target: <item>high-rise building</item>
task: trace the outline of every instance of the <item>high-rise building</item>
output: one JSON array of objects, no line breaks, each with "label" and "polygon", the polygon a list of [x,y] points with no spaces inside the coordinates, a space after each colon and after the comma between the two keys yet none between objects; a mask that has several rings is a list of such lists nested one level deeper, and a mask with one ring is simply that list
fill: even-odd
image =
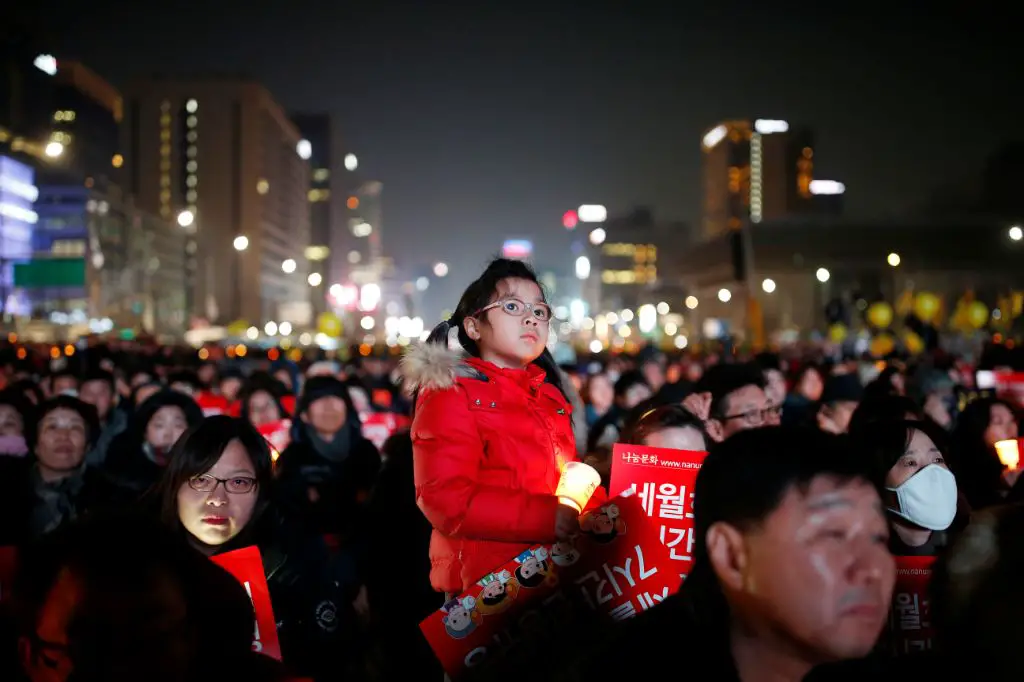
[{"label": "high-rise building", "polygon": [[791,130],[787,121],[759,119],[754,121],[726,121],[709,130],[702,139],[703,163],[703,238],[713,238],[741,228],[744,224],[775,220],[814,210],[812,186],[814,162],[813,138],[809,130]]},{"label": "high-rise building", "polygon": [[176,221],[190,236],[186,244],[188,281],[186,306],[191,316],[221,323],[240,319],[258,325],[268,321],[289,322],[296,328],[309,324],[312,316],[308,293],[306,249],[310,244],[309,208],[310,166],[313,148],[266,89],[256,83],[238,78],[208,78],[181,80],[154,78],[133,82],[125,91],[125,119],[122,128],[126,187],[142,208]]},{"label": "high-rise building", "polygon": [[326,310],[326,293],[331,283],[339,281],[343,273],[345,216],[345,197],[343,155],[340,136],[335,132],[332,119],[329,114],[293,114],[292,119],[305,139],[310,142],[312,149],[310,161],[312,169],[308,197],[310,208],[310,244],[306,254],[311,270],[310,275],[318,284],[310,288],[310,299],[316,314]]}]

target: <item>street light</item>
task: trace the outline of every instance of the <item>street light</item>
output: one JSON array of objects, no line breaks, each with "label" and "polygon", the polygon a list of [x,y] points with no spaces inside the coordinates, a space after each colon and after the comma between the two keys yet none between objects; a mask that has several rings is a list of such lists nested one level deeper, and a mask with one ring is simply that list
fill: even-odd
[{"label": "street light", "polygon": [[295,260],[290,258],[283,261],[281,266],[283,273],[290,274],[296,271],[297,265]]},{"label": "street light", "polygon": [[311,143],[305,139],[300,139],[296,146],[296,151],[299,157],[306,161],[312,157],[312,150]]},{"label": "street light", "polygon": [[184,228],[191,226],[195,220],[195,216],[193,212],[189,210],[184,210],[179,213],[177,217],[177,221],[180,226]]},{"label": "street light", "polygon": [[240,252],[246,250],[249,244],[249,241],[247,237],[243,235],[240,235],[235,238],[233,242],[233,246],[235,250]]},{"label": "street light", "polygon": [[49,158],[58,158],[64,153],[64,146],[61,142],[51,141],[46,146],[44,150],[45,155]]},{"label": "street light", "polygon": [[308,275],[307,280],[309,286],[314,287],[319,286],[322,282],[322,277],[320,273],[313,272]]},{"label": "street light", "polygon": [[591,267],[590,260],[585,256],[581,256],[576,259],[575,266],[575,273],[577,278],[583,280],[587,279],[590,275]]},{"label": "street light", "polygon": [[358,166],[358,160],[355,154],[350,153],[345,155],[344,160],[344,164],[345,168],[349,171],[355,171]]},{"label": "street light", "polygon": [[1009,238],[1014,241],[1020,241],[1024,236],[1024,230],[1019,226],[1012,226],[1008,232]]},{"label": "street light", "polygon": [[769,294],[773,293],[776,289],[776,283],[771,278],[765,278],[762,283],[762,288],[764,292]]},{"label": "street light", "polygon": [[894,267],[898,267],[901,262],[901,258],[898,253],[892,252],[887,257],[887,262],[889,266]]},{"label": "street light", "polygon": [[816,277],[819,282],[823,283],[827,282],[830,278],[830,273],[828,269],[822,267],[817,269],[816,273]]},{"label": "street light", "polygon": [[594,245],[600,245],[605,241],[606,237],[606,233],[605,228],[596,228],[590,232],[589,239],[590,243]]},{"label": "street light", "polygon": [[433,268],[433,272],[436,277],[442,278],[446,276],[449,272],[449,268],[447,264],[443,262],[437,262]]},{"label": "street light", "polygon": [[718,297],[721,302],[726,303],[731,300],[731,293],[728,288],[723,288],[718,291]]},{"label": "street light", "polygon": [[685,304],[688,309],[693,310],[697,308],[699,303],[698,298],[690,294],[685,300]]}]

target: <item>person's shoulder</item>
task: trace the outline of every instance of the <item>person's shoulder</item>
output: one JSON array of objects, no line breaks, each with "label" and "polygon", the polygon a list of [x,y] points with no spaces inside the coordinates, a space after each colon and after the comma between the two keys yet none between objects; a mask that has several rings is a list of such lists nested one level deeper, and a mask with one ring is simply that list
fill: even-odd
[{"label": "person's shoulder", "polygon": [[400,363],[400,370],[409,390],[425,393],[456,389],[467,381],[488,381],[486,374],[478,368],[466,362],[467,357],[463,352],[440,345],[422,343],[411,347],[404,354]]}]

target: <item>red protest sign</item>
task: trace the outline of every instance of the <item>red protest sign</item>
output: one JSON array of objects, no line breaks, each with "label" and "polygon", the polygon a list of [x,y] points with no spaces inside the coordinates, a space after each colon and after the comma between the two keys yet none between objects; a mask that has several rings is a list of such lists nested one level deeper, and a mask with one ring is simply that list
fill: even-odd
[{"label": "red protest sign", "polygon": [[1024,373],[1008,371],[996,371],[994,374],[995,388],[996,396],[1000,399],[1004,400],[1018,407],[1024,407]]},{"label": "red protest sign", "polygon": [[202,392],[197,396],[196,401],[203,411],[204,416],[212,416],[226,414],[230,408],[228,402],[224,397],[207,392]]},{"label": "red protest sign", "polygon": [[255,547],[248,547],[235,551],[211,557],[213,561],[233,575],[244,586],[252,601],[255,614],[255,620],[253,640],[253,651],[267,655],[280,661],[282,659],[276,624],[260,551]]},{"label": "red protest sign", "polygon": [[283,452],[287,448],[290,443],[290,434],[292,423],[290,419],[283,419],[263,424],[257,427],[258,431],[267,441],[271,447],[279,453]]},{"label": "red protest sign", "polygon": [[666,548],[659,541],[657,527],[650,522],[637,497],[628,493],[580,516],[582,534],[572,541],[534,547],[493,571],[465,593],[448,601],[442,608],[419,625],[447,674],[453,678],[512,648],[526,632],[535,637],[550,630],[555,637],[575,605],[614,620],[625,620],[658,604],[678,589],[680,579]]},{"label": "red protest sign", "polygon": [[658,525],[661,542],[668,548],[672,559],[678,562],[680,575],[685,578],[692,564],[693,536],[693,492],[697,475],[707,453],[622,444],[614,444],[610,491],[617,495],[629,489],[636,492],[647,515]]},{"label": "red protest sign", "polygon": [[931,649],[934,632],[931,624],[928,589],[935,557],[925,556],[896,556],[896,579],[890,615],[890,627],[894,655],[900,656]]},{"label": "red protest sign", "polygon": [[408,428],[411,423],[409,418],[398,414],[386,412],[369,413],[364,417],[361,430],[364,437],[380,449],[389,437],[402,428]]},{"label": "red protest sign", "polygon": [[17,565],[17,546],[4,546],[0,548],[0,602],[6,601],[10,595],[12,586],[16,575]]}]

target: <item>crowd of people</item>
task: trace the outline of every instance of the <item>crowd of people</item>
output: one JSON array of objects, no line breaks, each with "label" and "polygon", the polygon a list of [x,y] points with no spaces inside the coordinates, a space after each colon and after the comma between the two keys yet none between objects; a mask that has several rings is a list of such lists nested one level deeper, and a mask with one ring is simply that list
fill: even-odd
[{"label": "crowd of people", "polygon": [[[593,503],[607,499],[615,443],[708,452],[698,476],[694,502],[693,565],[679,591],[656,608],[622,624],[585,616],[474,673],[482,679],[612,680],[669,672],[694,679],[778,682],[962,675],[989,680],[1017,678],[1019,540],[1024,522],[1016,467],[1003,464],[994,445],[1018,438],[1017,405],[984,393],[967,398],[979,365],[933,352],[911,359],[850,357],[816,345],[748,356],[736,351],[665,354],[653,348],[557,366],[546,347],[552,314],[537,279],[525,263],[498,259],[465,291],[452,316],[400,359],[389,353],[292,363],[253,353],[231,363],[200,361],[195,352],[96,344],[62,368],[8,347],[0,357],[0,679],[41,681],[330,680],[442,679],[443,672],[418,628],[421,621],[498,566],[538,543],[565,541],[579,533],[580,510],[561,502],[555,491],[566,463],[583,460],[604,480]],[[885,645],[898,556],[937,556],[930,592],[935,648],[898,657]],[[215,560],[252,545],[260,551],[281,649],[281,662],[253,651],[253,606],[246,589]],[[284,423],[288,445],[273,447],[264,427]],[[366,426],[381,413],[396,416],[386,437]],[[1004,349],[979,362],[1012,366],[1016,355]]]}]

